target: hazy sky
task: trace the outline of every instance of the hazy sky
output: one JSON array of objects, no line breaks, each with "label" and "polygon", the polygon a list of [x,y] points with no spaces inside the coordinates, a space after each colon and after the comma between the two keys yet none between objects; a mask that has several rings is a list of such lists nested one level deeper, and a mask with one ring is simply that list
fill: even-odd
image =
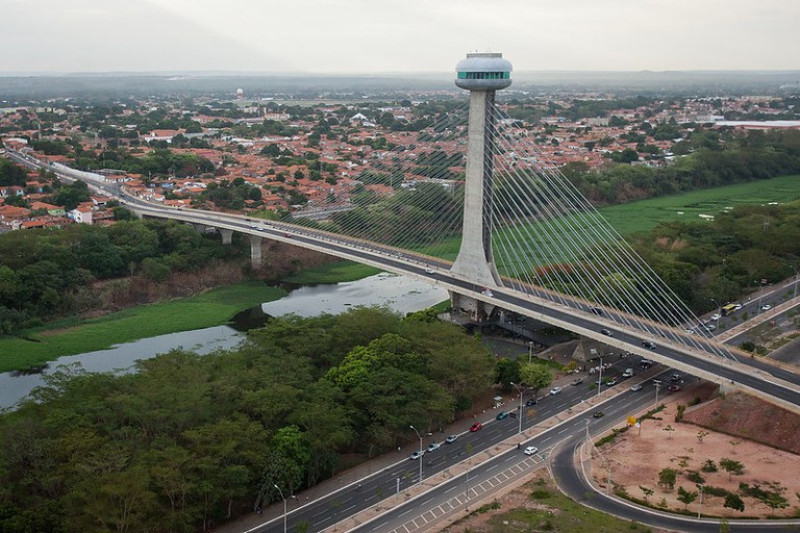
[{"label": "hazy sky", "polygon": [[0,72],[68,72],[214,70],[273,72],[366,73],[409,71],[452,71],[457,61],[470,51],[502,52],[518,70],[595,70],[800,69],[800,0],[215,0],[0,0]]}]

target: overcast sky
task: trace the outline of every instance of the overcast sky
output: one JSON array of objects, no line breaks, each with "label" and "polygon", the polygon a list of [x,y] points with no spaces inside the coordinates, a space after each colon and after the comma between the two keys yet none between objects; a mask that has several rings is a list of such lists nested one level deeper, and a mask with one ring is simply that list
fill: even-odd
[{"label": "overcast sky", "polygon": [[518,71],[549,70],[800,70],[800,0],[223,0],[0,0],[0,72],[221,71],[334,73],[431,72],[453,71],[457,61],[470,51],[502,52]]}]

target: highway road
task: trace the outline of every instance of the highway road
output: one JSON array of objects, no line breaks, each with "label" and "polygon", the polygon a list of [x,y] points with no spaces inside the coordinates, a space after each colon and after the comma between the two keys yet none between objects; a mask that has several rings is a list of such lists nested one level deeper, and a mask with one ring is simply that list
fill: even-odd
[{"label": "highway road", "polygon": [[[419,482],[419,460],[404,458],[382,471],[290,511],[287,521],[291,530],[293,524],[307,523],[311,532],[319,531],[347,517],[372,506],[396,492],[405,490]],[[510,416],[502,420],[477,420],[483,423],[483,429],[458,435],[457,440],[451,444],[444,444],[445,434],[423,435],[424,448],[433,442],[441,443],[440,449],[423,455],[423,481],[472,456],[476,464],[470,475],[471,494],[476,495],[475,487],[481,483],[483,472],[490,474],[496,468],[491,461],[479,466],[477,455],[518,434],[519,419]],[[522,429],[534,427],[597,394],[596,390],[590,388],[588,379],[578,386],[565,386],[559,394],[551,395],[546,392],[538,398],[535,406],[523,407]],[[565,437],[571,426],[558,426],[530,442],[544,451]],[[541,456],[527,457],[513,444],[509,444],[508,464],[498,463],[506,467],[524,460],[530,466],[542,461]],[[278,517],[256,528],[250,529],[249,533],[279,533],[283,529],[282,517]],[[621,358],[617,355],[607,375],[622,373],[622,368],[637,365],[638,357]],[[421,502],[435,497],[436,492],[427,491],[421,501],[396,513],[402,517],[411,513],[415,516],[422,513],[425,507],[418,507]],[[648,403],[654,403],[654,389],[652,385],[631,395]],[[466,491],[466,476],[459,481],[446,483],[448,493],[460,490],[451,488],[460,486]],[[518,401],[508,403],[507,411],[518,412]],[[634,380],[625,380],[615,386],[626,390]],[[612,399],[603,404],[603,409],[609,409]],[[436,486],[432,491],[446,490]]]}]

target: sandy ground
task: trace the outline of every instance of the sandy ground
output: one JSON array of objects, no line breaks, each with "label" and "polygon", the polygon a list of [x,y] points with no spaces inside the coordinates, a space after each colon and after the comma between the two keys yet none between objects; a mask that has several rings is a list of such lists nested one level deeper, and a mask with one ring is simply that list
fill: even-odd
[{"label": "sandy ground", "polygon": [[[688,472],[694,470],[705,478],[705,485],[721,487],[737,493],[740,483],[756,484],[777,483],[786,489],[782,496],[788,501],[788,508],[775,510],[773,516],[793,516],[800,508],[800,456],[684,422],[674,422],[678,404],[686,404],[705,390],[695,385],[664,398],[666,409],[655,415],[662,420],[645,420],[639,429],[631,428],[611,444],[605,445],[593,453],[592,475],[597,485],[605,488],[608,481],[610,467],[613,486],[623,487],[634,498],[646,499],[642,486],[654,491],[647,499],[653,504],[666,503],[669,509],[687,509],[695,513],[700,509],[699,497],[687,507],[677,499],[678,487],[698,492],[697,484],[685,478]],[[724,498],[705,494],[702,503],[702,513],[714,516],[737,517],[767,517],[773,515],[773,510],[752,497],[743,497],[745,508],[744,513],[723,507]],[[699,471],[708,458],[718,465],[721,458],[733,459],[744,465],[743,475],[730,475],[719,467],[719,472],[709,473]],[[664,467],[679,470],[673,491],[658,486],[658,474]],[[697,436],[701,432],[707,433],[702,439]]]}]

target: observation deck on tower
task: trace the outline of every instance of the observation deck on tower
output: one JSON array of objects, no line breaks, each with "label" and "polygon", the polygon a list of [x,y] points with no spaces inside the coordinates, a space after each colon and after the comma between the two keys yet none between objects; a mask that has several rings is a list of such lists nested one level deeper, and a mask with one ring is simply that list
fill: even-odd
[{"label": "observation deck on tower", "polygon": [[469,90],[486,91],[503,89],[510,86],[512,66],[508,60],[502,58],[502,53],[468,53],[466,59],[460,60],[456,67],[457,75],[455,83],[458,87]]}]

